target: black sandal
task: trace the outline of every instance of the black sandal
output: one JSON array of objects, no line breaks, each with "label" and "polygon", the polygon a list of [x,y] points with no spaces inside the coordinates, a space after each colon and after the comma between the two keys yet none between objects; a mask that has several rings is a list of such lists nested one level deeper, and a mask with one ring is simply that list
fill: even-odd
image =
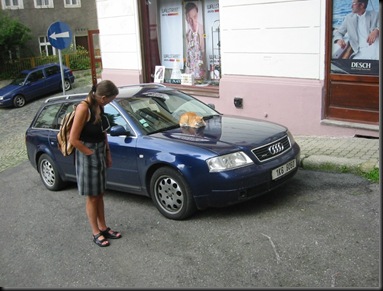
[{"label": "black sandal", "polygon": [[[109,241],[108,241],[102,233],[101,231],[100,233],[99,233],[95,235],[93,235],[93,240],[98,246],[102,247],[106,247],[110,245]],[[99,238],[100,236],[104,236],[104,239],[100,240]],[[104,242],[108,242],[106,243],[104,245]]]},{"label": "black sandal", "polygon": [[109,226],[108,228],[107,226],[107,230],[106,228],[105,230],[100,232],[104,237],[112,239],[118,239],[122,237],[120,233],[116,231],[112,231]]}]

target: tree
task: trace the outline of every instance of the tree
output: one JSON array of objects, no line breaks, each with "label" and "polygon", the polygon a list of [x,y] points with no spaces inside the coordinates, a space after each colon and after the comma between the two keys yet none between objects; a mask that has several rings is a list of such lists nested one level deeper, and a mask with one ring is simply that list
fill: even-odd
[{"label": "tree", "polygon": [[23,24],[7,15],[5,11],[0,10],[0,63],[4,63],[4,61],[10,58],[10,53],[11,55],[14,53],[21,47],[25,46],[26,42],[31,39],[31,30]]}]

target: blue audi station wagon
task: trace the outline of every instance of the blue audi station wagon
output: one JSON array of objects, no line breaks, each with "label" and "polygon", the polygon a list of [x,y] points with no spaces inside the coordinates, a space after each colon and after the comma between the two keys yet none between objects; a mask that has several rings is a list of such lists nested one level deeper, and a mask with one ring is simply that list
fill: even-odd
[{"label": "blue audi station wagon", "polygon": [[[104,109],[111,126],[108,132],[108,137],[114,165],[107,171],[107,188],[132,194],[149,196],[161,214],[170,219],[179,220],[186,219],[200,210],[213,207],[222,207],[246,201],[267,193],[291,179],[297,173],[300,159],[300,148],[287,128],[275,123],[255,119],[221,114],[210,105],[205,104],[197,99],[176,89],[158,84],[141,84],[118,88],[121,92],[112,102],[106,105]],[[74,155],[64,157],[58,149],[57,138],[60,122],[66,113],[73,110],[73,106],[85,98],[87,93],[49,98],[44,102],[26,132],[26,144],[29,161],[39,174],[43,183],[48,190],[57,191],[63,189],[68,182],[76,182]],[[179,117],[186,112],[193,112],[203,117],[206,125],[197,128],[179,125]]]}]

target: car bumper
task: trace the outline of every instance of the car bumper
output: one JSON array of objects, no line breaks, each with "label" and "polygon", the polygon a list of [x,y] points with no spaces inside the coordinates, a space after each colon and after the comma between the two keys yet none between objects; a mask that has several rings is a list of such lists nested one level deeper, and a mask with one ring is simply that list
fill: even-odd
[{"label": "car bumper", "polygon": [[12,107],[13,105],[12,101],[11,99],[7,99],[5,100],[0,100],[0,105],[1,109],[3,107]]},{"label": "car bumper", "polygon": [[[235,178],[233,174],[229,178],[224,175],[217,175],[213,178],[209,176],[209,181],[205,184],[204,191],[202,187],[194,193],[205,193],[202,195],[193,195],[198,209],[204,209],[210,207],[223,207],[243,202],[265,194],[279,187],[294,176],[298,171],[300,160],[299,146],[293,153],[285,157],[281,160],[275,161],[275,165],[263,170],[261,165],[255,165],[250,167],[236,170]],[[292,160],[292,159],[296,159],[296,167],[292,170],[279,178],[272,180],[271,170],[275,168]]]}]

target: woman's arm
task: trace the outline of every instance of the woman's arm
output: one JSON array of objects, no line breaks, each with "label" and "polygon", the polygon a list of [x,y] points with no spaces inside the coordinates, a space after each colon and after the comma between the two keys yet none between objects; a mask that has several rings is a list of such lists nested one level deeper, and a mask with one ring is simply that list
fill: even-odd
[{"label": "woman's arm", "polygon": [[72,145],[84,154],[89,155],[93,154],[93,150],[92,150],[85,146],[81,140],[80,141],[80,136],[85,124],[86,123],[88,119],[89,109],[88,105],[82,102],[76,106],[76,113],[74,119],[73,125],[70,134],[70,138],[69,140]]}]

